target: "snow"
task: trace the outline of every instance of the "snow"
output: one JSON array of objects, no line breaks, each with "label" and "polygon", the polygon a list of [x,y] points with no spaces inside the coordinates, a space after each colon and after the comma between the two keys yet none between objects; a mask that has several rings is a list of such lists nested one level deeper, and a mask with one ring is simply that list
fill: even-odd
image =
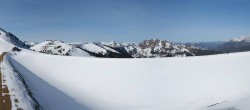
[{"label": "snow", "polygon": [[30,48],[33,49],[37,51],[41,51],[43,46],[44,46],[50,43],[52,41],[46,41],[42,42],[38,44],[37,44],[34,46]]},{"label": "snow", "polygon": [[70,45],[61,41],[46,41],[42,42],[32,47],[31,48],[31,49],[36,51],[39,52],[51,54],[58,55],[67,55],[71,56],[86,57],[90,57],[91,55],[87,52],[86,51],[74,46],[75,45]]},{"label": "snow", "polygon": [[70,49],[68,53],[70,56],[74,56],[87,57],[91,57],[91,55],[85,51],[78,48],[74,48]]},{"label": "snow", "polygon": [[16,37],[12,34],[8,32],[7,32],[4,30],[0,28],[0,39],[1,39],[9,43],[10,44],[23,48],[28,48],[28,46],[26,45]]},{"label": "snow", "polygon": [[71,48],[72,50],[72,46],[69,45],[60,41],[45,41],[43,42],[42,42],[30,48],[30,49],[34,50],[38,52],[42,52],[55,54],[60,55],[65,55]]},{"label": "snow", "polygon": [[7,33],[9,33],[4,30],[0,28],[0,38],[4,40],[9,43],[11,43],[11,41],[10,37],[8,37]]},{"label": "snow", "polygon": [[114,41],[109,41],[111,42],[101,42],[102,46],[103,45],[114,47],[119,47],[124,46],[122,44]]},{"label": "snow", "polygon": [[[175,110],[202,109],[206,110],[213,109],[224,109],[233,108],[243,110],[247,110],[250,99],[250,82],[249,78],[250,52],[197,57],[175,58],[134,59],[108,59],[56,56],[21,52],[10,55],[11,61],[16,69],[26,78],[35,94],[45,107],[56,109],[66,110],[68,106],[78,108],[85,107],[96,110],[170,110]],[[91,48],[94,47],[90,44]],[[66,100],[67,104],[64,103]]]},{"label": "snow", "polygon": [[115,53],[120,53],[115,50],[111,48],[106,46],[103,46],[101,47],[107,50]]},{"label": "snow", "polygon": [[48,110],[48,109],[55,110],[71,110],[69,109],[76,110],[86,110],[83,108],[85,108],[84,106],[78,103],[70,97],[67,95],[66,95],[60,91],[56,88],[50,85],[46,82],[40,78],[36,76],[28,70],[18,63],[12,61],[12,63],[15,67],[18,72],[20,72],[27,82],[29,82],[28,85],[34,95],[34,96],[42,107],[43,109]]},{"label": "snow", "polygon": [[108,52],[106,50],[100,47],[93,43],[88,43],[86,44],[81,44],[80,47],[81,48],[89,51],[92,52],[104,55]]},{"label": "snow", "polygon": [[34,42],[24,41],[24,43],[30,47],[32,47],[38,44],[39,43]]},{"label": "snow", "polygon": [[[32,101],[30,97],[25,89],[24,85],[23,84],[19,79],[20,76],[15,72],[13,67],[11,65],[5,57],[4,60],[1,64],[1,72],[3,76],[1,77],[5,78],[5,82],[3,82],[3,85],[7,85],[9,90],[10,90],[9,93],[11,99],[12,105],[12,110],[18,110],[16,109],[21,108],[25,110],[31,110],[33,109],[32,105]],[[17,104],[15,100],[18,100],[18,102]]]},{"label": "snow", "polygon": [[13,50],[11,49],[15,46],[11,44],[0,38],[0,54],[4,53],[2,52],[7,52],[11,50]]},{"label": "snow", "polygon": [[148,56],[146,57],[152,56],[151,51],[152,51],[151,47],[147,48],[146,48],[141,51],[139,51],[139,55],[140,54],[144,56]]}]

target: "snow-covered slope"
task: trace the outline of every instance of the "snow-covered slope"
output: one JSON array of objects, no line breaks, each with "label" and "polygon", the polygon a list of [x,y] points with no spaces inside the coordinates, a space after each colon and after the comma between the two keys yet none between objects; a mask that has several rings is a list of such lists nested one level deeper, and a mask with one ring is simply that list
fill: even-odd
[{"label": "snow-covered slope", "polygon": [[23,48],[28,48],[28,46],[16,37],[12,34],[0,28],[0,39],[1,39],[13,45]]},{"label": "snow-covered slope", "polygon": [[7,52],[11,50],[11,49],[15,46],[11,44],[0,38],[0,54],[4,53],[2,52]]},{"label": "snow-covered slope", "polygon": [[85,50],[98,54],[102,54],[103,55],[107,54],[107,50],[105,50],[105,49],[100,47],[93,43],[83,43],[85,44],[81,44],[79,47]]},{"label": "snow-covered slope", "polygon": [[124,54],[119,52],[121,51],[117,51],[117,50],[113,48],[108,46],[109,45],[104,45],[103,42],[99,42],[97,43],[82,43],[72,44],[71,42],[71,45],[73,45],[83,50],[88,52],[89,53],[93,56],[98,57],[114,58],[130,58],[132,57],[128,54]]},{"label": "snow-covered slope", "polygon": [[[49,108],[56,108],[61,110],[76,106],[76,110],[82,106],[97,110],[201,110],[225,110],[229,109],[242,110],[248,110],[250,101],[250,82],[249,78],[250,52],[199,57],[175,58],[136,59],[106,59],[56,56],[41,54],[34,54],[25,52],[21,52],[10,56],[11,61],[15,68],[31,83],[30,87],[38,98],[42,105]],[[61,104],[66,101],[71,99],[72,103]],[[56,100],[60,96],[64,97]]]},{"label": "snow-covered slope", "polygon": [[16,46],[19,47],[24,48],[28,48],[28,46],[12,34],[8,32],[7,32],[4,30],[0,28],[0,54],[4,53],[2,52],[7,52],[11,50],[12,50],[12,48]]}]

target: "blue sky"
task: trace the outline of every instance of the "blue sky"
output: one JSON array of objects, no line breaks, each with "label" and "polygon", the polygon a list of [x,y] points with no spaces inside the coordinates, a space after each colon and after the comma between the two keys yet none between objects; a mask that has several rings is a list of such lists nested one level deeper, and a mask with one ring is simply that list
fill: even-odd
[{"label": "blue sky", "polygon": [[146,39],[155,38],[164,39],[176,42],[218,41],[228,40],[231,38],[244,35],[250,35],[250,4],[249,0],[0,0],[0,27],[14,34],[22,40],[33,41],[54,40],[54,39],[72,42],[73,41],[109,41],[114,40],[122,42],[139,42]]}]

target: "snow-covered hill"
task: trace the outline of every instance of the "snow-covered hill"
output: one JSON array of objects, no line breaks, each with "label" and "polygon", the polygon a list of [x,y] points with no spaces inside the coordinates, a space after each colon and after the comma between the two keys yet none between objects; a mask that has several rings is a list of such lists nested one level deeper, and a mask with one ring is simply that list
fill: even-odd
[{"label": "snow-covered hill", "polygon": [[43,42],[42,42],[30,48],[31,50],[43,53],[55,55],[63,55],[78,56],[87,57],[92,56],[89,53],[74,46],[68,44],[61,41],[56,41],[48,40]]},{"label": "snow-covered hill", "polygon": [[[36,96],[41,105],[47,108],[63,110],[73,106],[75,110],[82,109],[85,107],[96,110],[190,110],[188,109],[197,110],[248,110],[250,101],[250,82],[249,78],[250,52],[209,56],[178,58],[165,58],[143,59],[106,59],[56,56],[41,54],[35,54],[24,51],[13,53],[9,56],[10,60],[18,72],[22,74],[26,81],[30,83],[30,88]],[[62,104],[66,102],[68,104]]]},{"label": "snow-covered hill", "polygon": [[30,49],[35,51],[49,54],[62,55],[66,55],[67,52],[72,48],[71,46],[67,44],[62,42],[63,41],[55,41],[47,40],[49,41],[45,41],[38,44],[30,48]]}]

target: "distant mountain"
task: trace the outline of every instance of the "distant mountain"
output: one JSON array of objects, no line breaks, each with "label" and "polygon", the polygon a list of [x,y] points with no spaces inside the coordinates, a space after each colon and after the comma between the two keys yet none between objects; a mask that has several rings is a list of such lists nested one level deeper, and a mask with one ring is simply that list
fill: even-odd
[{"label": "distant mountain", "polygon": [[243,36],[235,38],[234,38],[229,41],[231,42],[248,42],[249,44],[250,40],[250,36]]},{"label": "distant mountain", "polygon": [[184,43],[184,45],[188,46],[192,46],[197,47],[201,49],[209,50],[213,50],[216,49],[216,48],[226,42],[218,41],[216,42],[202,42],[188,43]]},{"label": "distant mountain", "polygon": [[81,49],[68,44],[61,41],[58,41],[48,40],[43,42],[42,42],[30,48],[31,50],[43,53],[55,55],[63,55],[78,56],[87,57],[92,56],[89,53],[83,50],[81,50]]},{"label": "distant mountain", "polygon": [[194,54],[189,51],[184,45],[178,45],[166,40],[152,39],[148,40],[145,40],[142,42],[138,44],[138,50],[136,56],[137,57],[168,57],[185,56],[194,56]]},{"label": "distant mountain", "polygon": [[97,57],[117,58],[133,58],[129,55],[124,55],[113,49],[100,43],[65,43],[61,41],[52,40],[48,40],[43,42],[42,42],[33,46],[30,48],[31,50],[43,53],[55,55],[75,56],[90,57],[92,56]]},{"label": "distant mountain", "polygon": [[121,53],[115,49],[112,48],[108,45],[106,45],[102,43],[75,43],[77,44],[71,43],[71,45],[73,45],[87,52],[93,56],[100,57],[115,58],[133,58],[130,55]]},{"label": "distant mountain", "polygon": [[172,43],[172,42],[165,40],[153,39],[149,39],[151,40],[145,40],[142,42],[138,44],[134,43],[119,43],[114,41],[106,43],[102,42],[103,45],[107,45],[123,54],[128,54],[134,57],[135,58],[144,58],[163,57],[177,57],[192,56],[209,55],[221,53],[221,52],[214,51],[200,48],[194,46],[181,44]]},{"label": "distant mountain", "polygon": [[6,48],[4,50],[9,50],[16,46],[22,48],[24,48],[43,53],[55,55],[75,56],[90,57],[118,58],[143,58],[166,57],[175,57],[196,56],[209,55],[225,53],[232,52],[237,52],[250,51],[250,36],[244,36],[232,39],[226,42],[209,42],[187,43],[183,44],[179,43],[174,43],[167,40],[151,39],[138,43],[120,43],[115,41],[107,42],[92,42],[86,43],[82,42],[78,43],[65,43],[61,41],[53,40],[48,40],[40,43],[28,42],[24,42],[20,40],[12,34],[0,28],[0,44],[1,48]]},{"label": "distant mountain", "polygon": [[148,40],[145,40],[142,42],[138,44],[134,43],[121,43],[113,41],[109,42],[101,42],[79,43],[70,43],[68,44],[61,41],[47,41],[37,44],[29,49],[39,52],[56,55],[82,56],[106,57],[107,58],[145,58],[166,57],[177,57],[194,56],[209,55],[218,54],[222,53],[222,52],[211,50],[201,48],[186,44],[187,45],[181,44],[176,44],[166,40],[152,39]]},{"label": "distant mountain", "polygon": [[28,47],[32,47],[38,44],[39,43],[35,42],[24,41],[24,42]]},{"label": "distant mountain", "polygon": [[222,53],[239,52],[250,51],[250,36],[243,36],[241,37],[237,37],[225,42],[207,42],[191,43],[187,43],[184,45],[189,46],[194,46],[199,48],[207,52],[198,52],[202,54],[202,55],[204,54],[211,53],[213,54]]},{"label": "distant mountain", "polygon": [[234,38],[229,41],[222,44],[218,46],[215,50],[221,51],[224,52],[237,52],[250,51],[250,36],[241,36],[243,37]]}]

